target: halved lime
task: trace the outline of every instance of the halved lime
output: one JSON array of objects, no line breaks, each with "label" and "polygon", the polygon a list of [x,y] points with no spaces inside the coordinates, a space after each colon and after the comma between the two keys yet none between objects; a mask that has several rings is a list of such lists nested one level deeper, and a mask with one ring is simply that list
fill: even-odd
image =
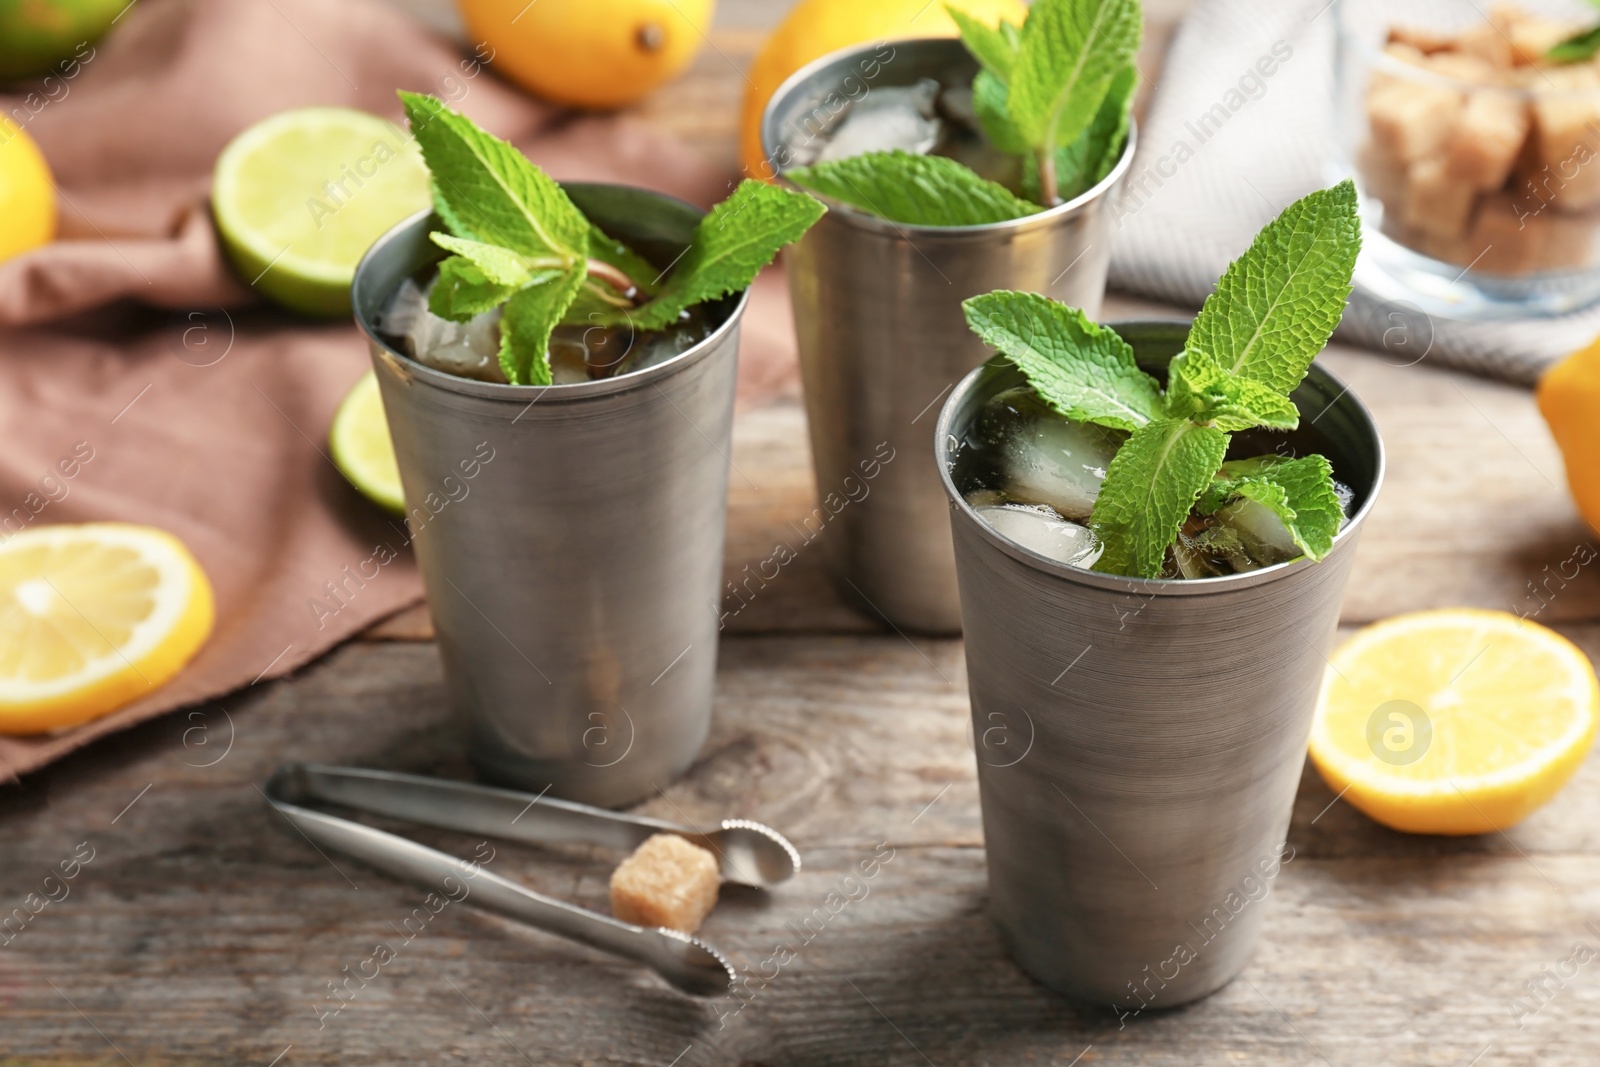
[{"label": "halved lime", "polygon": [[375,373],[369,372],[359,380],[342,401],[331,424],[329,442],[333,460],[343,474],[367,498],[393,512],[404,513],[405,504],[399,470]]},{"label": "halved lime", "polygon": [[212,195],[213,214],[227,255],[244,280],[281,305],[309,315],[340,317],[350,314],[350,286],[357,263],[370,246],[394,224],[430,204],[429,174],[414,140],[391,122],[365,112],[340,108],[307,108],[283,112],[244,130],[217,158]]}]

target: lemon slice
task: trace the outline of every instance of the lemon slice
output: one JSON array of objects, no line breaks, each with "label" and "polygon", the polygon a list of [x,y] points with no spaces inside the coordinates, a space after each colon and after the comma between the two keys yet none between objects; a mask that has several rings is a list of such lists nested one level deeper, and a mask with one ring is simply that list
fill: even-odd
[{"label": "lemon slice", "polygon": [[98,718],[157,689],[176,675],[203,645],[212,628],[214,611],[211,584],[188,549],[172,535],[154,528],[121,523],[40,526],[19,532],[0,544],[0,734],[29,734],[57,730]]},{"label": "lemon slice", "polygon": [[369,371],[349,392],[339,406],[330,428],[329,441],[333,460],[342,473],[367,498],[393,512],[404,513],[405,504],[399,470],[375,373]]},{"label": "lemon slice", "polygon": [[282,305],[305,314],[336,317],[350,314],[349,291],[356,265],[370,246],[396,223],[430,204],[429,174],[414,140],[388,121],[360,111],[338,108],[308,108],[283,112],[246,129],[222,151],[215,168],[212,195],[213,214],[226,252],[243,279]]},{"label": "lemon slice", "polygon": [[1473,609],[1444,609],[1397,616],[1358,632],[1331,656],[1310,741],[1310,756],[1329,786],[1377,822],[1405,832],[1463,835],[1507,829],[1549,800],[1572,776],[1592,746],[1600,713],[1600,687],[1586,654],[1552,630],[1507,613]]}]

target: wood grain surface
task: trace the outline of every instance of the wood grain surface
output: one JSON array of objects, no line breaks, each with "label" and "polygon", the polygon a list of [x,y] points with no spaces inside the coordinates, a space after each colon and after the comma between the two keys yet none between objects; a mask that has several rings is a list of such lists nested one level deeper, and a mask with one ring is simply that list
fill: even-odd
[{"label": "wood grain surface", "polygon": [[[0,790],[0,919],[48,890],[57,898],[0,933],[0,1065],[591,1064],[955,1064],[1584,1065],[1600,1057],[1600,959],[1565,967],[1579,942],[1600,951],[1600,761],[1592,757],[1554,803],[1508,833],[1465,839],[1408,838],[1370,823],[1306,770],[1260,947],[1239,980],[1197,1006],[1127,1018],[1070,1004],[1031,982],[1008,960],[985,913],[985,873],[961,645],[888,633],[839,602],[814,551],[807,551],[730,621],[722,649],[714,732],[698,764],[640,810],[677,821],[756,817],[789,832],[806,859],[801,876],[770,894],[727,892],[703,934],[754,975],[781,944],[795,957],[740,997],[699,1003],[674,993],[642,969],[458,904],[445,908],[409,941],[397,932],[422,895],[346,860],[321,856],[265,806],[258,787],[281,761],[316,760],[466,777],[424,611],[396,619],[293,678],[145,725]],[[1389,448],[1389,481],[1363,538],[1343,614],[1348,627],[1412,609],[1462,603],[1530,612],[1600,655],[1600,579],[1588,571],[1536,600],[1531,588],[1593,537],[1572,511],[1559,457],[1526,391],[1403,359],[1334,347],[1322,358],[1374,411]],[[730,578],[769,554],[814,504],[802,409],[792,398],[743,411],[736,425],[727,564]],[[742,67],[786,2],[723,1],[717,29],[693,71],[640,112],[729,164]],[[540,849],[497,842],[489,869],[601,911],[614,854],[595,848]],[[382,941],[400,949],[346,1004],[328,996]],[[889,848],[893,857],[834,915],[826,903],[861,859]],[[407,828],[424,842],[468,854],[476,839]],[[1106,317],[1182,313],[1114,297]],[[408,0],[446,28],[450,12],[434,0]],[[1176,5],[1166,4],[1150,38],[1159,46]],[[65,887],[45,878],[66,863],[76,871]]]}]

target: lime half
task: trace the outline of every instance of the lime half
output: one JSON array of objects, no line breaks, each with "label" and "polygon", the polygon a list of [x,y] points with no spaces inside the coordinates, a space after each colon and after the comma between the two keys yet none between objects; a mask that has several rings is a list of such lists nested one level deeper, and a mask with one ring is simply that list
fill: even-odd
[{"label": "lime half", "polygon": [[356,384],[341,402],[331,425],[329,440],[333,461],[349,481],[368,499],[395,513],[405,513],[405,504],[399,470],[375,373],[369,371]]},{"label": "lime half", "polygon": [[401,220],[430,204],[429,174],[414,140],[389,121],[360,111],[338,108],[308,108],[283,112],[254,125],[235,138],[218,157],[212,191],[213,212],[224,249],[243,279],[283,306],[308,315],[339,317],[350,314],[350,288],[357,263],[375,240]]}]

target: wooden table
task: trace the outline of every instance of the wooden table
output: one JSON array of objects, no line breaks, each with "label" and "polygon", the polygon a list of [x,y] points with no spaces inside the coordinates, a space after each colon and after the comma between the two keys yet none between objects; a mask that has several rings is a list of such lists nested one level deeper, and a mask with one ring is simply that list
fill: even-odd
[{"label": "wooden table", "polygon": [[[984,861],[960,642],[905,639],[853,614],[832,596],[815,553],[805,553],[731,623],[722,648],[714,733],[698,765],[642,810],[695,823],[740,814],[788,831],[806,858],[802,876],[768,896],[728,892],[703,934],[752,971],[782,942],[799,953],[748,1001],[692,1002],[635,967],[463,906],[445,909],[335,1015],[327,995],[420,905],[421,894],[348,862],[323,858],[266,809],[257,787],[281,761],[314,760],[466,775],[444,708],[437,653],[420,617],[402,620],[336,652],[295,678],[140,727],[0,791],[0,913],[20,905],[61,861],[93,854],[74,880],[0,948],[0,1067],[49,1064],[681,1064],[1461,1064],[1593,1064],[1600,1059],[1600,956],[1558,978],[1576,943],[1600,946],[1600,757],[1547,808],[1507,834],[1455,840],[1398,836],[1364,819],[1306,770],[1288,839],[1296,855],[1279,876],[1260,948],[1239,979],[1204,1003],[1119,1024],[1108,1010],[1072,1006],[1029,980],[1008,960],[986,915]],[[1373,407],[1390,448],[1390,479],[1363,539],[1344,614],[1349,627],[1409,609],[1458,604],[1527,610],[1537,605],[1527,585],[1591,540],[1565,493],[1561,462],[1526,392],[1429,366],[1399,367],[1338,347],[1323,359]],[[766,556],[813,501],[802,410],[788,399],[743,412],[737,424],[727,563],[730,575]],[[692,75],[648,104],[646,114],[729,161],[737,73],[780,6],[725,3],[725,22]],[[499,843],[492,870],[602,911],[612,855],[593,849],[537,850]],[[1589,567],[1538,615],[1594,654],[1600,651],[1600,578]],[[881,842],[894,851],[865,896],[830,916],[827,896]],[[1512,1001],[1544,982],[1543,1009],[1518,1021]],[[796,926],[821,910],[820,932],[803,945]],[[465,851],[462,838],[423,832],[428,842]],[[1114,299],[1109,315],[1153,310]]]}]

